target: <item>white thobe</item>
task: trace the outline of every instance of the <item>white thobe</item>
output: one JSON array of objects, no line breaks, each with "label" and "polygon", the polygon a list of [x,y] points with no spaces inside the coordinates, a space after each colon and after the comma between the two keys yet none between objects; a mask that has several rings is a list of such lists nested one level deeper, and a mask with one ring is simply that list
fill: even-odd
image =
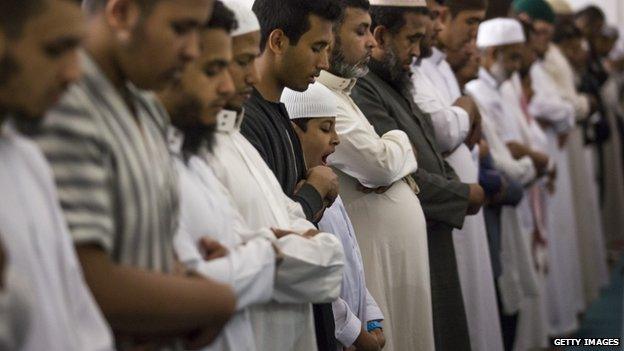
[{"label": "white thobe", "polygon": [[0,208],[0,235],[8,257],[8,264],[15,275],[24,281],[32,294],[32,303],[29,307],[30,313],[30,323],[21,350],[83,351],[88,350],[114,350],[112,335],[85,281],[64,219],[60,208],[51,170],[37,146],[14,131],[6,124],[0,132],[0,192],[4,206]]},{"label": "white thobe", "polygon": [[[527,296],[536,296],[538,289],[538,279],[532,264],[531,242],[533,222],[526,195],[516,208],[504,207],[501,214],[501,258],[502,272],[498,280],[500,293],[505,313],[510,314],[517,312],[520,308],[523,299]],[[491,117],[494,133],[503,144],[513,141],[521,141],[520,129],[514,113],[509,104],[505,103],[501,87],[491,74],[487,70],[480,68],[478,79],[466,84],[466,91],[478,102],[479,106],[485,110],[487,128]]]},{"label": "white thobe", "polygon": [[[346,262],[344,272],[340,298],[332,303],[336,331],[335,336],[342,346],[347,347],[351,346],[360,334],[363,327],[365,331],[369,321],[379,321],[384,319],[383,315],[374,299],[367,289],[362,258],[355,232],[341,198],[339,196],[331,207],[326,210],[319,224],[319,229],[333,234],[340,238],[344,249]],[[343,350],[340,345],[338,351]]]},{"label": "white thobe", "polygon": [[[608,272],[601,211],[599,204],[598,185],[594,172],[594,146],[584,146],[583,128],[575,127],[571,132],[566,146],[569,162],[572,188],[575,193],[574,200],[574,206],[579,244],[585,301],[588,304],[599,295],[600,289],[608,282]],[[556,45],[551,46],[543,62],[543,67],[555,83],[562,98],[574,106],[577,120],[582,120],[589,117],[590,108],[588,97],[584,94],[579,94],[576,89],[575,74],[567,59],[563,55]]]},{"label": "white thobe", "polygon": [[[466,217],[462,229],[453,229],[453,240],[462,292],[472,349],[477,350],[502,350],[503,346],[490,255],[484,218],[481,210],[475,215]],[[446,158],[447,162],[451,165],[462,182],[467,183],[478,183],[479,167],[478,153],[473,154],[462,141]],[[455,101],[458,97],[459,85],[449,65],[444,59],[438,66],[439,75],[444,78],[445,84],[438,86],[432,86],[428,89],[435,91],[446,88],[446,93],[437,93],[438,96],[448,95]],[[454,129],[453,124],[446,114],[434,113],[430,115],[435,129]],[[420,108],[434,109],[430,103],[418,104]],[[440,105],[450,106],[449,100],[445,101],[438,101]],[[421,72],[426,76],[436,74],[429,71]],[[415,94],[417,101],[421,92],[416,90]],[[436,139],[441,148],[440,140]]]},{"label": "white thobe", "polygon": [[430,76],[436,68],[432,65],[430,61],[423,61],[418,65],[413,65],[412,81],[414,85],[414,101],[419,107],[422,110],[430,115],[434,128],[436,141],[442,153],[452,152],[463,143],[470,131],[470,119],[468,114],[463,108],[452,105],[456,102],[446,98],[450,95],[440,91],[440,87],[436,86]]},{"label": "white thobe", "polygon": [[[338,298],[340,293],[344,262],[344,254],[339,239],[328,233],[321,233],[310,239],[297,235],[288,235],[276,241],[275,244],[284,257],[276,272],[276,279],[272,303],[250,307],[250,315],[255,336],[256,348],[261,351],[272,350],[317,350],[315,330],[311,303],[329,303]],[[284,194],[276,178],[257,151],[239,131],[243,116],[226,110],[219,118],[215,145],[212,153],[203,155],[216,176],[229,192],[233,202],[250,228],[275,228],[289,230],[301,234],[316,227],[306,220],[301,206]]]},{"label": "white thobe", "polygon": [[[386,350],[433,350],[434,346],[429,261],[426,223],[419,200],[411,187],[402,179],[417,170],[417,164],[411,142],[403,131],[393,130],[380,137],[351,98],[350,93],[357,80],[343,79],[323,70],[318,80],[333,92],[338,102],[338,115],[336,119],[336,130],[342,140],[335,153],[328,158],[328,162],[336,171],[339,178],[341,195],[355,230],[362,253],[367,285],[385,317],[384,330],[387,340]],[[392,185],[385,194],[365,194],[357,190],[358,182],[370,188]]]},{"label": "white thobe", "polygon": [[[276,256],[272,244],[275,237],[269,229],[254,231],[249,229],[240,215],[232,205],[227,191],[220,183],[204,160],[196,156],[191,156],[186,162],[180,153],[182,133],[172,128],[169,134],[169,141],[178,175],[180,194],[180,226],[174,238],[174,247],[178,260],[189,269],[204,276],[231,286],[237,298],[236,314],[232,317],[215,341],[204,350],[227,350],[231,351],[244,350],[256,351],[254,336],[248,309],[249,306],[269,302],[273,292]],[[208,237],[219,242],[229,250],[227,257],[209,261],[204,260],[198,242],[204,237]]]},{"label": "white thobe", "polygon": [[550,329],[551,335],[567,335],[578,328],[577,314],[583,310],[585,302],[583,292],[577,229],[577,219],[575,215],[575,197],[572,186],[568,153],[567,149],[561,149],[558,144],[558,135],[563,132],[569,132],[573,128],[576,114],[573,104],[564,99],[556,85],[544,68],[542,62],[537,61],[531,69],[531,76],[533,88],[535,95],[529,105],[529,112],[538,119],[545,120],[552,123],[552,127],[546,130],[548,138],[549,152],[557,164],[557,178],[555,184],[555,193],[549,196],[548,204],[549,208],[548,225],[550,239],[548,244],[549,268],[547,283]]},{"label": "white thobe", "polygon": [[[547,301],[547,289],[544,270],[547,265],[547,249],[536,245],[531,252],[529,266],[535,274],[535,294],[526,294],[519,302],[519,317],[517,327],[516,341],[514,345],[514,350],[522,351],[537,348],[544,348],[548,346],[550,332],[549,327],[549,311]],[[532,149],[544,153],[548,153],[548,141],[547,136],[533,117],[524,110],[522,104],[523,93],[518,73],[513,75],[511,79],[506,81],[501,88],[504,103],[510,110],[517,123],[521,137],[518,141]],[[525,194],[525,201],[519,206],[522,231],[529,237],[529,243],[533,242],[532,233],[537,229],[550,245],[550,237],[547,223],[550,216],[544,180],[540,178]],[[533,268],[536,263],[540,267],[537,271]]]},{"label": "white thobe", "polygon": [[607,168],[607,172],[605,172],[604,187],[609,190],[604,192],[602,205],[605,240],[608,242],[624,239],[624,218],[621,214],[624,207],[624,171],[622,149],[622,143],[624,142],[618,132],[618,120],[624,117],[624,105],[621,99],[621,90],[624,85],[624,73],[618,72],[609,79],[603,88],[603,99],[607,107],[606,112],[609,123],[612,133],[610,139],[606,142],[604,150],[604,162]]}]

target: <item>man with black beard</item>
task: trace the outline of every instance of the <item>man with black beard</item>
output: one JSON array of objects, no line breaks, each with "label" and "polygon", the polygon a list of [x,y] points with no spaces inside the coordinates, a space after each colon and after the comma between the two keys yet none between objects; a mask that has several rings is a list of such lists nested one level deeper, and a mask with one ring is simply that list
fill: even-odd
[{"label": "man with black beard", "polygon": [[277,238],[268,230],[251,231],[230,201],[228,193],[199,154],[212,151],[216,126],[217,115],[227,100],[235,91],[228,67],[232,60],[232,41],[230,34],[236,24],[234,14],[218,0],[214,8],[213,16],[201,34],[203,52],[199,59],[184,70],[180,81],[161,92],[160,97],[169,112],[172,125],[168,136],[170,149],[178,175],[178,184],[181,196],[179,229],[174,239],[174,247],[178,258],[185,268],[202,276],[232,285],[237,298],[237,312],[210,348],[215,351],[256,350],[253,330],[248,309],[250,305],[267,303],[272,297],[277,258],[277,250],[271,242]]},{"label": "man with black beard", "polygon": [[[418,152],[418,171],[413,174],[421,191],[419,195],[427,221],[427,225],[435,346],[439,350],[470,350],[470,344],[452,237],[453,227],[460,228],[463,224],[465,216],[477,213],[483,201],[483,191],[479,186],[461,183],[452,169],[444,160],[435,140],[434,128],[430,116],[422,112],[413,101],[411,80],[409,72],[413,59],[420,54],[420,41],[424,36],[429,13],[425,6],[411,22],[405,18],[401,8],[396,6],[373,6],[371,10],[374,36],[378,44],[373,50],[369,74],[359,80],[352,92],[352,97],[367,118],[373,125],[379,135],[399,129],[406,133]],[[418,30],[411,30],[414,25]]]}]

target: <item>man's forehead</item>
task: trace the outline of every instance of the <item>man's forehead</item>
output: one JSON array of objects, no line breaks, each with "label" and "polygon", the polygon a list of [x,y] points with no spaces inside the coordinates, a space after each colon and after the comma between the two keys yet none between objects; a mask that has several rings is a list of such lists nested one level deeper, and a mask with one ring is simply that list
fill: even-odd
[{"label": "man's forehead", "polygon": [[371,24],[372,20],[369,12],[361,8],[351,7],[347,7],[345,10],[345,21],[355,22],[359,22],[356,24],[365,23]]},{"label": "man's forehead", "polygon": [[86,33],[86,25],[84,17],[79,7],[66,1],[50,1],[44,12],[34,17],[25,24],[24,36],[34,35],[42,41],[49,41],[59,39],[59,37],[69,36],[82,38]]},{"label": "man's forehead", "polygon": [[301,38],[310,42],[330,42],[333,38],[333,28],[334,22],[326,20],[313,14],[309,16],[310,25],[309,29]]}]

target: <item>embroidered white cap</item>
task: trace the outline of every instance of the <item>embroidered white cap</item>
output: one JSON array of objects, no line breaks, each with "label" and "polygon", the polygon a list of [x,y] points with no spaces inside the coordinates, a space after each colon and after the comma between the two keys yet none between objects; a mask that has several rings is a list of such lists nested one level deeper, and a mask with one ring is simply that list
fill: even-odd
[{"label": "embroidered white cap", "polygon": [[318,83],[311,84],[305,92],[297,92],[289,89],[285,89],[281,97],[281,102],[285,104],[288,114],[291,119],[308,118],[337,117],[338,111],[338,101],[335,95],[326,87],[322,83]]},{"label": "embroidered white cap", "polygon": [[485,21],[479,26],[476,44],[478,48],[486,48],[495,46],[499,46],[522,43],[526,40],[522,26],[519,21],[509,18],[497,18]]},{"label": "embroidered white cap", "polygon": [[224,3],[227,7],[229,9],[234,12],[236,20],[238,25],[237,29],[232,32],[231,34],[232,38],[260,30],[260,25],[256,15],[251,9],[253,1],[239,0],[225,0]]},{"label": "embroidered white cap", "polygon": [[370,0],[370,5],[377,6],[384,6],[391,7],[389,6],[402,7],[427,7],[426,0]]}]

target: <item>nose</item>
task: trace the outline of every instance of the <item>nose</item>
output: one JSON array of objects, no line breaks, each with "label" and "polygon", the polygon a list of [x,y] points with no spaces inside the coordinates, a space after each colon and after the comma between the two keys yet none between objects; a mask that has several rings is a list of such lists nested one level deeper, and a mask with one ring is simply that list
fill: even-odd
[{"label": "nose", "polygon": [[231,75],[228,70],[225,70],[224,73],[223,78],[219,86],[218,91],[220,95],[224,97],[228,97],[234,94],[235,92],[235,88],[233,80]]},{"label": "nose", "polygon": [[378,44],[371,31],[368,31],[367,39],[366,43],[366,47],[370,50],[371,50],[379,45]]},{"label": "nose", "polygon": [[334,130],[332,135],[332,139],[331,141],[332,145],[337,146],[340,144],[340,138],[337,132]]},{"label": "nose", "polygon": [[182,48],[182,60],[186,63],[196,60],[200,55],[201,51],[200,44],[200,34],[198,30],[192,30],[188,35],[188,39],[187,37]]},{"label": "nose", "polygon": [[79,54],[77,49],[67,54],[67,58],[63,63],[61,69],[61,77],[62,83],[68,85],[75,82],[81,78],[83,73],[82,66]]},{"label": "nose", "polygon": [[421,53],[420,48],[420,43],[418,43],[418,45],[413,45],[409,53],[411,58],[417,58],[419,57]]},{"label": "nose", "polygon": [[327,70],[330,68],[329,65],[329,56],[331,48],[327,47],[324,51],[323,49],[322,52],[320,56],[320,60],[319,60],[317,65],[317,69],[322,70]]},{"label": "nose", "polygon": [[251,86],[256,84],[260,80],[258,71],[256,66],[256,62],[254,60],[249,66],[249,70],[246,76],[246,81],[247,85]]}]

